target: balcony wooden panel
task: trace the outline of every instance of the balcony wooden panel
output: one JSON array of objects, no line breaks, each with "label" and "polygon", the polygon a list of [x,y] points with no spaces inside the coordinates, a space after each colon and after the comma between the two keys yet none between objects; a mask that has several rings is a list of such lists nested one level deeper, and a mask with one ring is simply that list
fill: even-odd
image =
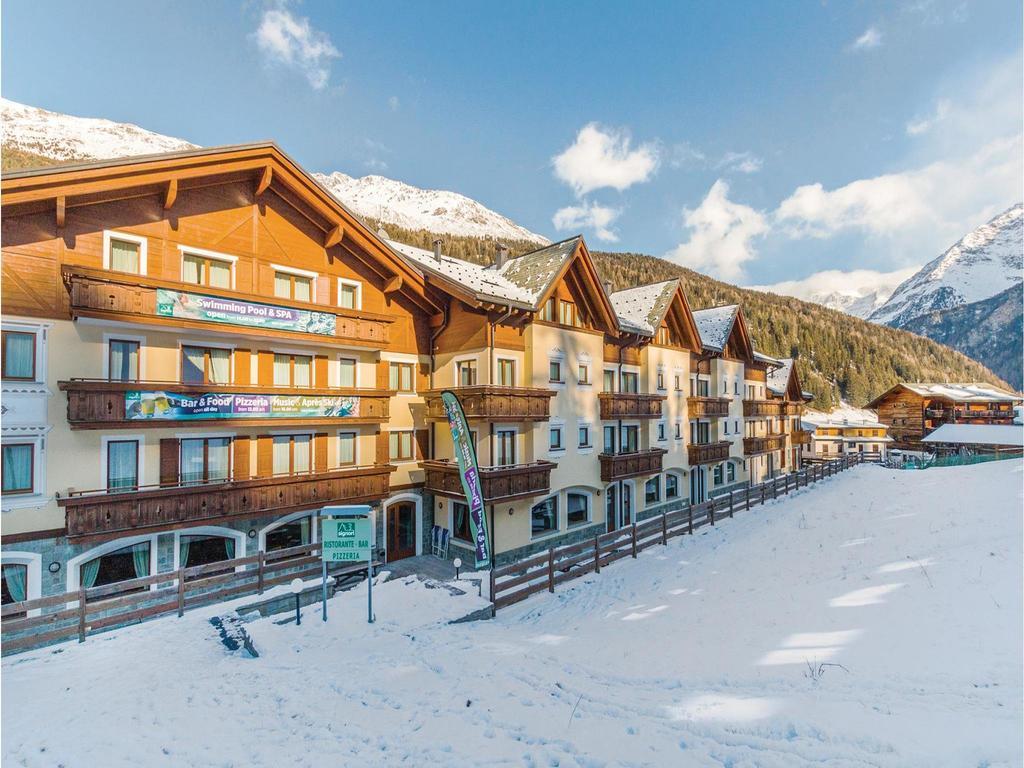
[{"label": "balcony wooden panel", "polygon": [[[375,424],[388,422],[390,398],[394,393],[388,390],[348,388],[276,388],[269,386],[250,386],[205,384],[198,385],[162,382],[132,382],[82,379],[57,382],[59,389],[67,393],[67,418],[71,429],[134,428],[181,426],[193,426],[207,422],[228,423],[239,426],[270,425]],[[206,417],[198,419],[131,419],[126,416],[125,394],[130,391],[152,392],[160,391],[197,397],[204,394],[220,394],[359,397],[359,416],[294,417]]]},{"label": "balcony wooden panel", "polygon": [[775,434],[759,437],[744,437],[744,453],[747,455],[755,455],[780,450],[785,448],[785,435],[781,434]]},{"label": "balcony wooden panel", "polygon": [[316,508],[330,504],[366,503],[388,497],[390,490],[390,473],[396,469],[389,464],[306,474],[257,478],[244,480],[169,487],[145,487],[132,491],[87,492],[58,499],[66,514],[67,535],[71,538],[186,526],[221,519],[285,513],[302,509]]},{"label": "balcony wooden panel", "polygon": [[812,434],[809,430],[797,429],[792,432],[792,441],[794,445],[807,445],[811,444],[812,438]]},{"label": "balcony wooden panel", "polygon": [[[261,337],[314,339],[326,343],[336,341],[379,349],[387,346],[389,339],[389,326],[395,318],[356,310],[349,310],[280,298],[194,285],[123,273],[74,266],[64,268],[63,279],[69,295],[72,318],[89,317],[147,323],[178,328],[219,329],[225,333]],[[161,316],[157,311],[157,288],[233,300],[335,315],[335,335],[331,335],[255,327],[195,319]]]},{"label": "balcony wooden panel", "polygon": [[688,413],[689,418],[724,417],[729,415],[730,399],[726,398],[700,397],[687,397]]},{"label": "balcony wooden panel", "polygon": [[730,441],[720,441],[715,443],[699,444],[691,443],[687,445],[688,455],[688,460],[690,465],[697,465],[722,462],[729,458],[731,445]]},{"label": "balcony wooden panel", "polygon": [[[534,422],[547,421],[550,417],[550,401],[557,393],[549,389],[487,385],[477,385],[449,389],[459,397],[467,420],[495,420],[513,422],[530,421]],[[436,389],[424,393],[427,418],[433,420],[447,420],[441,396],[442,390]]]},{"label": "balcony wooden panel", "polygon": [[612,393],[604,392],[599,394],[600,408],[600,418],[604,420],[650,418],[660,418],[662,414],[662,403],[668,396],[643,393]]},{"label": "balcony wooden panel", "polygon": [[636,476],[661,473],[663,456],[668,452],[664,449],[656,448],[631,453],[613,454],[600,453],[601,481],[608,482]]},{"label": "balcony wooden panel", "polygon": [[[506,466],[480,466],[480,482],[485,503],[506,501],[549,494],[550,488],[550,472],[556,465],[546,460],[531,463]],[[419,463],[425,471],[424,489],[435,494],[457,498],[464,498],[458,464],[450,461],[426,460]]]},{"label": "balcony wooden panel", "polygon": [[745,417],[766,417],[781,416],[785,414],[785,402],[780,400],[749,400],[745,399],[743,402],[743,413]]}]

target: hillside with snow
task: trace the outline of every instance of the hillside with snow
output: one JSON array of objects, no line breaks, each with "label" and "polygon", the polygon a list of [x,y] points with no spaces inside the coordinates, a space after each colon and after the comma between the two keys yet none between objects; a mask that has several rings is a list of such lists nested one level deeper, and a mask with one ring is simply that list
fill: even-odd
[{"label": "hillside with snow", "polygon": [[[329,174],[315,173],[314,177],[339,200],[357,214],[376,223],[393,224],[410,229],[426,229],[433,232],[467,236],[530,241],[545,245],[549,241],[462,194],[444,190],[421,189],[402,182],[375,175],[356,178],[337,171]],[[0,99],[0,115],[5,153],[19,152],[60,162],[117,158],[197,148],[196,145],[184,140],[155,133],[130,124],[95,118],[76,117]]]}]

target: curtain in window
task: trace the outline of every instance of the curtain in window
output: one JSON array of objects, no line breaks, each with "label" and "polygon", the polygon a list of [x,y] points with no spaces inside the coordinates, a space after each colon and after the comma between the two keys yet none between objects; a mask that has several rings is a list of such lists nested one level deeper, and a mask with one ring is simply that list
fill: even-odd
[{"label": "curtain in window", "polygon": [[111,269],[128,272],[139,273],[139,244],[132,242],[112,240],[110,244],[111,249],[110,260]]},{"label": "curtain in window", "polygon": [[231,288],[231,264],[215,260],[211,260],[208,265],[209,271],[209,283],[212,287],[227,288]]},{"label": "curtain in window", "polygon": [[291,441],[288,436],[275,436],[273,439],[273,446],[272,451],[273,465],[272,470],[275,475],[290,473],[290,463]]},{"label": "curtain in window", "polygon": [[294,360],[294,386],[299,387],[309,387],[311,384],[311,378],[312,358],[308,356],[296,356]]},{"label": "curtain in window", "polygon": [[188,559],[191,541],[190,537],[181,537],[179,545],[179,566],[183,568],[188,566]]},{"label": "curtain in window", "polygon": [[208,440],[208,468],[207,473],[209,481],[220,480],[226,480],[229,475],[229,454],[230,438],[219,438]]},{"label": "curtain in window", "polygon": [[20,333],[12,332],[4,334],[5,340],[5,349],[4,372],[6,376],[21,379],[34,378],[34,357],[35,335],[30,333]]},{"label": "curtain in window", "polygon": [[347,359],[340,360],[340,378],[339,385],[342,387],[355,387],[355,377],[356,365],[355,360]]},{"label": "curtain in window", "polygon": [[27,568],[22,565],[2,565],[2,576],[7,585],[7,589],[12,598],[16,602],[20,602],[26,600],[26,586]]},{"label": "curtain in window", "polygon": [[311,279],[303,277],[294,277],[294,299],[301,301],[311,301]]},{"label": "curtain in window", "polygon": [[138,446],[137,441],[113,441],[108,444],[108,477],[107,481],[108,489],[131,488],[137,486]]},{"label": "curtain in window", "polygon": [[275,354],[273,361],[273,385],[282,387],[291,385],[291,377],[290,373],[291,369],[291,359],[289,355]]},{"label": "curtain in window", "polygon": [[132,545],[132,552],[135,574],[137,578],[148,576],[150,571],[150,546],[148,542],[143,542]]},{"label": "curtain in window", "polygon": [[183,282],[195,284],[202,284],[202,260],[193,256],[184,256],[183,261],[182,277]]},{"label": "curtain in window", "polygon": [[210,383],[223,384],[230,383],[230,350],[218,349],[209,349],[210,361]]},{"label": "curtain in window", "polygon": [[301,543],[306,544],[311,543],[310,530],[311,532],[311,516],[301,518],[298,522],[299,524]]},{"label": "curtain in window", "polygon": [[181,465],[180,470],[182,483],[202,482],[204,473],[204,462],[203,455],[204,451],[203,440],[197,439],[193,440],[182,440],[180,444],[181,448]]},{"label": "curtain in window", "polygon": [[339,451],[339,464],[352,464],[355,460],[355,436],[352,434],[344,434],[340,436]]},{"label": "curtain in window", "polygon": [[297,473],[302,472],[309,472],[311,464],[311,437],[307,435],[305,436],[297,436],[294,438],[293,463],[294,464],[293,471]]},{"label": "curtain in window", "polygon": [[275,296],[286,298],[289,298],[291,294],[291,280],[289,275],[282,273],[275,273],[274,284],[274,288]]},{"label": "curtain in window", "polygon": [[112,381],[132,381],[138,379],[138,345],[132,342],[116,341],[110,341],[110,367],[109,376]]},{"label": "curtain in window", "polygon": [[100,564],[100,558],[96,558],[84,564],[81,568],[80,581],[80,586],[86,589],[94,586],[98,576]]},{"label": "curtain in window", "polygon": [[233,559],[235,556],[235,542],[233,538],[228,537],[224,539],[226,556],[226,559]]},{"label": "curtain in window", "polygon": [[28,444],[2,445],[2,487],[4,491],[32,491],[32,478],[33,446]]}]

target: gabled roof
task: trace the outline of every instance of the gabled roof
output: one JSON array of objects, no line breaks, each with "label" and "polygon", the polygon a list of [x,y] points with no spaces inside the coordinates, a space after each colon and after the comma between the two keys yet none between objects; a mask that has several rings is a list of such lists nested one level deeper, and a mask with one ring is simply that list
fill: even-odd
[{"label": "gabled roof", "polygon": [[677,278],[671,280],[619,291],[609,294],[612,304],[623,327],[648,335],[654,335],[668,310],[675,292],[681,283]]},{"label": "gabled roof", "polygon": [[725,347],[739,310],[739,305],[725,305],[717,307],[694,311],[693,316],[699,332],[702,345],[709,350],[720,351]]},{"label": "gabled roof", "polygon": [[781,366],[769,372],[767,376],[767,387],[772,393],[781,397],[786,395],[790,379],[790,375],[795,371],[795,362],[792,358],[788,358],[778,361]]},{"label": "gabled roof", "polygon": [[535,308],[539,308],[545,295],[555,282],[583,242],[582,236],[578,235],[508,260],[498,272],[505,280],[516,286],[530,298]]},{"label": "gabled roof", "polygon": [[867,407],[876,407],[885,398],[889,395],[900,390],[906,390],[927,398],[959,402],[1003,402],[1014,403],[1021,402],[1021,396],[984,383],[900,383],[890,388],[870,402]]}]

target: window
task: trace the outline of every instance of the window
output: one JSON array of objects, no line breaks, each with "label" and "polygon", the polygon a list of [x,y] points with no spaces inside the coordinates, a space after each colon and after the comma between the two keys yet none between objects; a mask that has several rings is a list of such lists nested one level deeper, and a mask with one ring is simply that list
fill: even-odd
[{"label": "window", "polygon": [[452,502],[452,536],[456,539],[468,543],[474,543],[473,540],[471,527],[470,512],[468,505],[461,502]]},{"label": "window", "polygon": [[497,361],[497,384],[501,386],[515,386],[515,361],[511,359],[503,359],[499,358]]},{"label": "window", "polygon": [[614,392],[615,371],[607,368],[603,373],[603,392]]},{"label": "window", "polygon": [[182,259],[182,282],[189,283],[196,285],[228,289],[232,288],[232,282],[233,260],[221,258],[204,253],[197,253],[183,252]]},{"label": "window", "polygon": [[273,475],[289,475],[310,472],[312,468],[312,439],[310,435],[278,435],[273,437]]},{"label": "window", "polygon": [[657,427],[657,441],[665,441],[667,438],[667,426],[665,422],[658,422]]},{"label": "window", "polygon": [[555,317],[555,298],[550,298],[543,306],[541,310],[541,319],[547,321],[553,322]]},{"label": "window", "polygon": [[180,444],[180,474],[182,484],[194,484],[219,481],[228,479],[230,468],[229,453],[231,438],[201,438],[181,439]]},{"label": "window", "polygon": [[513,430],[498,430],[496,437],[497,460],[496,463],[499,466],[510,466],[516,464],[516,432]]},{"label": "window", "polygon": [[723,394],[727,394],[728,392],[728,380],[724,378],[723,383],[723,391],[722,389]]},{"label": "window", "polygon": [[709,397],[710,383],[708,379],[697,379],[696,384],[697,392],[697,396],[702,397]]},{"label": "window", "polygon": [[313,361],[311,356],[274,353],[273,362],[273,383],[275,387],[312,387],[312,373]]},{"label": "window", "polygon": [[355,281],[338,278],[338,306],[347,309],[361,309],[361,283]]},{"label": "window", "polygon": [[727,482],[731,483],[735,482],[735,478],[736,472],[734,463],[728,463],[726,466],[726,474]]},{"label": "window", "polygon": [[710,426],[708,422],[691,422],[691,442],[697,444],[707,444],[710,440]]},{"label": "window", "polygon": [[665,390],[665,376],[663,372],[659,371],[657,374],[657,390]]},{"label": "window", "polygon": [[739,434],[740,430],[739,425],[739,420],[737,419],[735,420],[734,421],[734,432],[735,434]]},{"label": "window", "polygon": [[26,494],[34,492],[34,469],[35,447],[33,443],[16,443],[12,444],[4,444],[0,450],[0,459],[2,478],[2,492],[6,494]]},{"label": "window", "polygon": [[672,340],[670,331],[668,327],[662,326],[657,330],[655,340],[656,344],[668,346],[670,345]]},{"label": "window", "polygon": [[586,494],[571,491],[566,494],[567,506],[567,522],[568,526],[580,525],[588,522],[590,518],[589,509],[590,496]]},{"label": "window", "polygon": [[581,385],[590,385],[590,378],[589,365],[580,363],[578,367],[578,383]]},{"label": "window", "polygon": [[553,360],[549,362],[549,381],[552,383],[563,383],[561,363],[560,361]]},{"label": "window", "polygon": [[678,498],[679,496],[679,477],[673,474],[665,474],[665,496],[666,500]]},{"label": "window", "polygon": [[682,421],[676,421],[674,427],[674,437],[677,441],[683,439],[682,428]]},{"label": "window", "polygon": [[474,386],[477,382],[477,365],[475,360],[465,360],[456,362],[457,376],[457,382],[458,386]]},{"label": "window", "polygon": [[343,466],[356,464],[356,438],[357,436],[355,432],[339,432],[339,443],[338,464]]},{"label": "window", "polygon": [[218,348],[208,348],[193,346],[182,346],[181,383],[194,384],[230,384],[230,372],[231,350]]},{"label": "window", "polygon": [[111,270],[136,274],[144,274],[146,261],[146,242],[145,238],[127,235],[119,235],[106,232],[104,236],[105,243],[104,266]]},{"label": "window", "polygon": [[[5,605],[26,600],[28,595],[28,566],[23,564],[13,564],[3,563],[2,568],[2,581],[0,581],[0,604]],[[25,613],[13,614],[14,617],[25,617]]]},{"label": "window", "polygon": [[638,373],[632,372],[623,372],[621,375],[621,386],[620,391],[624,393],[638,393],[638,383],[639,377]]},{"label": "window", "polygon": [[607,454],[611,454],[615,453],[615,426],[603,426],[603,452]]},{"label": "window", "polygon": [[413,382],[413,363],[390,362],[389,367],[389,388],[398,392],[409,393],[414,391]]},{"label": "window", "polygon": [[295,520],[278,526],[265,534],[265,551],[269,552],[312,543],[312,517],[308,515]]},{"label": "window", "polygon": [[723,467],[720,463],[714,467],[713,474],[713,483],[716,487],[723,483]]},{"label": "window", "polygon": [[339,381],[339,386],[345,388],[352,388],[356,387],[356,369],[357,363],[355,359],[347,358],[341,358],[339,361],[340,366]]},{"label": "window", "polygon": [[[224,536],[208,535],[183,535],[178,538],[179,546],[179,567],[183,568],[192,567],[234,559],[236,551],[236,542],[234,538]],[[185,579],[207,578],[212,575],[230,572],[232,568],[228,567],[224,570],[215,570]]]},{"label": "window", "polygon": [[724,424],[724,434],[727,435],[729,434],[729,425],[727,421],[725,421]]},{"label": "window", "polygon": [[682,391],[681,380],[681,374],[674,374],[674,388],[676,392]]},{"label": "window", "polygon": [[7,380],[34,381],[36,374],[36,334],[29,332],[11,331],[3,330],[2,335],[2,379]]},{"label": "window", "polygon": [[549,429],[549,450],[554,451],[559,451],[564,449],[562,441],[562,426],[551,426]]},{"label": "window", "polygon": [[532,534],[534,537],[558,530],[558,496],[552,496],[536,505],[531,510],[531,518]]},{"label": "window", "polygon": [[734,395],[738,395],[740,394],[739,389],[739,383],[738,378],[734,383]]},{"label": "window", "polygon": [[621,453],[633,453],[638,451],[638,438],[639,428],[635,425],[625,425],[621,427]]},{"label": "window", "polygon": [[645,483],[645,502],[648,506],[660,502],[660,479],[656,477],[649,480]]},{"label": "window", "polygon": [[592,448],[590,430],[590,426],[586,424],[581,424],[578,428],[578,448]]},{"label": "window", "polygon": [[414,459],[413,450],[413,431],[393,431],[389,433],[389,458],[393,461],[410,461]]},{"label": "window", "polygon": [[282,298],[308,302],[313,301],[313,287],[314,277],[277,270],[274,274],[274,296]]},{"label": "window", "polygon": [[80,586],[86,589],[143,577],[150,575],[150,541],[143,541],[100,556],[81,565],[79,573]]},{"label": "window", "polygon": [[138,468],[139,444],[137,440],[112,440],[107,442],[106,487],[108,491],[115,491],[121,489],[130,489],[138,487]]},{"label": "window", "polygon": [[139,381],[139,367],[140,345],[138,341],[130,340],[110,339],[108,343],[108,377],[110,381]]}]

